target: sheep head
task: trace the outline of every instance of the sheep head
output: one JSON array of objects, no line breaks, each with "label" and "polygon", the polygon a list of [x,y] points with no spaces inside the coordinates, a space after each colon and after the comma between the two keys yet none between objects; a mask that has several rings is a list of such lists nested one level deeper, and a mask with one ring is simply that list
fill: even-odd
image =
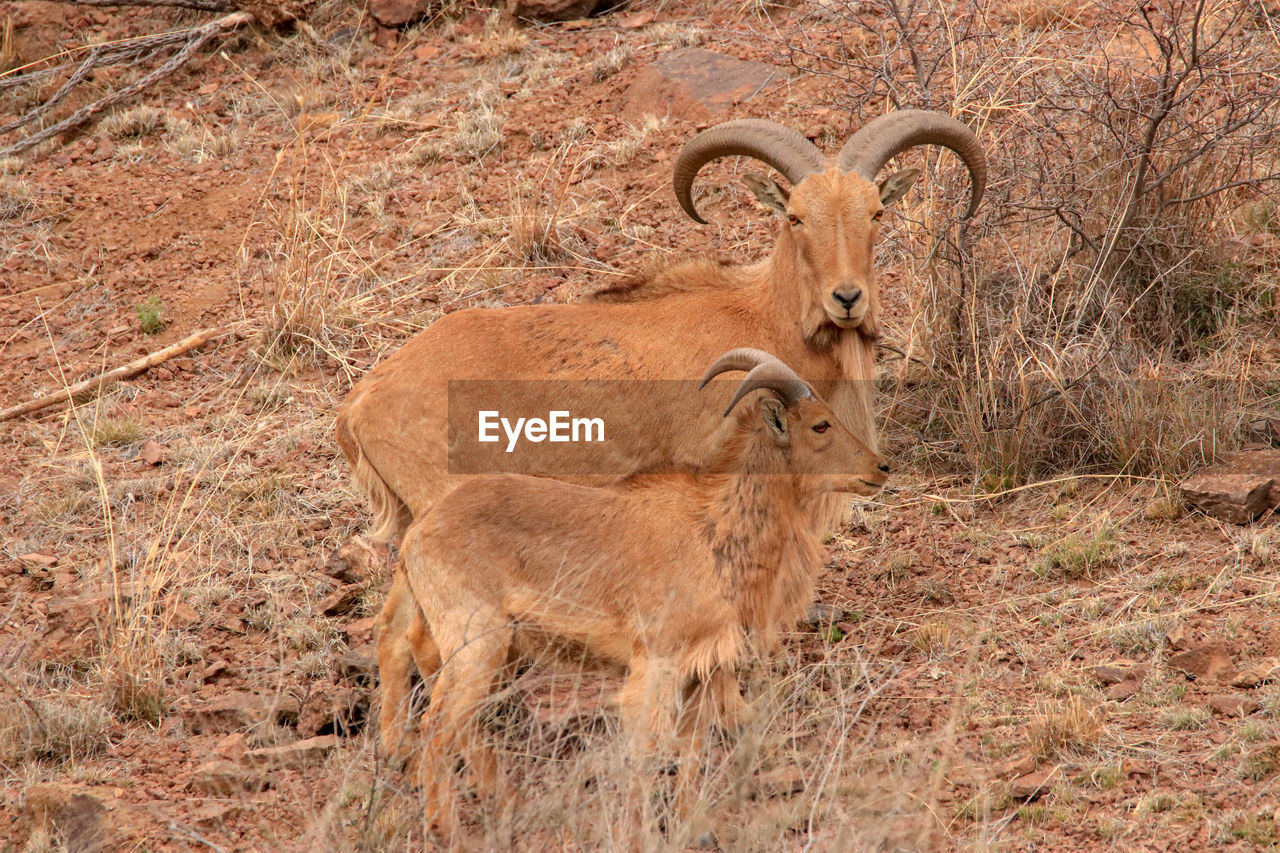
[{"label": "sheep head", "polygon": [[[870,496],[878,492],[886,482],[889,467],[884,459],[840,423],[828,405],[788,366],[770,353],[752,348],[737,348],[722,355],[706,371],[700,387],[704,387],[714,377],[727,371],[746,371],[724,414],[728,418],[741,401],[754,391],[764,389],[774,393],[759,398],[758,409],[763,438],[778,452],[772,461],[773,473],[798,474],[813,478],[817,492],[839,492]],[[745,423],[752,417],[749,412],[739,418]]]},{"label": "sheep head", "polygon": [[815,145],[796,132],[769,121],[750,119],[726,122],[703,131],[685,145],[674,166],[674,189],[681,206],[695,221],[706,224],[692,202],[692,187],[699,169],[715,159],[734,155],[751,156],[785,176],[790,189],[762,175],[747,173],[745,183],[763,203],[787,217],[773,257],[804,285],[801,310],[806,337],[818,340],[824,328],[857,329],[875,335],[874,307],[878,300],[873,265],[879,218],[883,210],[903,196],[919,176],[918,169],[904,169],[875,184],[878,173],[893,156],[917,145],[938,144],[955,151],[966,164],[972,183],[966,219],[975,212],[985,188],[987,168],[980,142],[966,125],[948,116],[929,111],[907,110],[885,115],[860,129],[833,160],[826,159]]}]

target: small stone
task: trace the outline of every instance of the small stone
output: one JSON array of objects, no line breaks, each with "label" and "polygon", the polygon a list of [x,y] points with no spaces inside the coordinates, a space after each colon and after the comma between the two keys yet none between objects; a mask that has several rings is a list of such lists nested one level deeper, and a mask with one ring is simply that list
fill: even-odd
[{"label": "small stone", "polygon": [[1232,686],[1242,688],[1254,688],[1266,683],[1280,679],[1280,659],[1271,658],[1253,663],[1240,671],[1231,681]]},{"label": "small stone", "polygon": [[1127,700],[1141,691],[1141,683],[1135,679],[1130,679],[1111,685],[1106,692],[1106,696],[1109,701],[1121,702]]},{"label": "small stone", "polygon": [[165,457],[164,450],[160,444],[152,439],[144,442],[140,450],[140,456],[145,463],[153,467],[161,464]]},{"label": "small stone", "polygon": [[244,762],[251,767],[266,769],[297,768],[320,763],[337,747],[338,739],[333,734],[305,739],[289,745],[250,750],[244,754]]},{"label": "small stone", "polygon": [[1130,674],[1128,668],[1110,665],[1100,665],[1089,668],[1090,675],[1102,685],[1113,685],[1124,681],[1130,678]]},{"label": "small stone", "polygon": [[39,553],[29,553],[18,557],[19,562],[28,568],[49,569],[56,565],[59,559],[57,556]]},{"label": "small stone", "polygon": [[1002,778],[1017,778],[1031,773],[1036,769],[1037,763],[1033,756],[1023,756],[1003,763],[996,770],[997,775]]},{"label": "small stone", "polygon": [[[431,0],[369,0],[368,7],[370,14],[383,29],[390,29],[415,21],[422,17],[432,5]],[[393,35],[391,45],[395,44]],[[378,46],[387,46],[380,42]]]},{"label": "small stone", "polygon": [[229,691],[210,701],[194,707],[187,714],[192,732],[197,733],[224,731],[242,731],[263,722],[274,721],[279,714],[279,704],[276,698],[245,691]]},{"label": "small stone", "polygon": [[621,114],[624,118],[638,117],[648,113],[662,115],[667,114],[689,120],[710,119],[752,98],[771,85],[779,84],[787,79],[786,73],[777,67],[762,62],[748,61],[700,48],[681,48],[658,55],[651,64],[641,67],[624,93]]},{"label": "small stone", "polygon": [[355,584],[351,584],[339,588],[324,599],[319,606],[319,610],[324,616],[333,617],[347,614],[354,610],[359,603],[364,591],[362,586]]},{"label": "small stone", "polygon": [[362,536],[356,536],[338,548],[329,556],[323,569],[325,574],[345,584],[360,584],[381,573],[380,569],[384,561],[377,549]]},{"label": "small stone", "polygon": [[1201,645],[1173,655],[1167,661],[1171,668],[1180,671],[1197,680],[1212,680],[1219,679],[1228,681],[1235,676],[1234,667],[1224,644],[1219,642]]},{"label": "small stone", "polygon": [[248,750],[247,740],[244,734],[240,732],[234,732],[223,737],[215,746],[213,751],[219,758],[238,763]]},{"label": "small stone", "polygon": [[191,605],[184,601],[178,601],[173,605],[171,626],[183,629],[188,629],[200,623],[201,617],[198,611]]},{"label": "small stone", "polygon": [[1018,777],[1010,783],[1010,796],[1015,799],[1026,802],[1036,799],[1046,793],[1054,782],[1062,775],[1059,767],[1053,766]]},{"label": "small stone", "polygon": [[803,793],[806,789],[810,771],[801,766],[786,766],[757,773],[752,781],[752,798],[783,798],[790,797]]},{"label": "small stone", "polygon": [[508,0],[507,10],[509,14],[516,18],[547,22],[568,21],[587,17],[601,0]]},{"label": "small stone", "polygon": [[1185,625],[1178,625],[1171,629],[1166,634],[1167,640],[1172,648],[1176,650],[1184,650],[1190,647],[1193,641],[1191,633]]},{"label": "small stone", "polygon": [[816,602],[809,607],[805,620],[806,624],[812,628],[824,627],[842,619],[845,611],[841,608],[826,603]]},{"label": "small stone", "polygon": [[353,647],[372,641],[378,617],[370,616],[348,623],[343,630],[349,646]]},{"label": "small stone", "polygon": [[[373,656],[359,653],[353,651],[342,655],[336,662],[336,674],[341,678],[350,680],[358,684],[370,683],[377,676],[377,661]],[[347,632],[350,633],[350,625]]]},{"label": "small stone", "polygon": [[1218,713],[1228,717],[1244,717],[1258,710],[1260,706],[1258,702],[1248,698],[1231,695],[1213,695],[1207,700],[1209,707]]},{"label": "small stone", "polygon": [[217,796],[230,796],[240,792],[260,792],[270,786],[270,780],[265,774],[223,759],[218,759],[202,763],[192,773],[188,786],[196,792]]},{"label": "small stone", "polygon": [[210,664],[202,671],[201,676],[202,680],[207,683],[215,680],[221,676],[230,673],[230,664],[225,660],[217,660]]},{"label": "small stone", "polygon": [[354,733],[359,727],[359,723],[368,717],[370,697],[369,690],[358,690],[344,686],[324,684],[311,691],[301,708],[296,725],[297,733],[304,738],[333,733],[343,734]]},{"label": "small stone", "polygon": [[122,803],[88,786],[51,782],[32,785],[25,792],[25,809],[32,825],[61,840],[60,849],[80,851],[118,849],[134,849],[134,844],[129,844],[131,833],[128,828],[128,817],[131,810]]}]

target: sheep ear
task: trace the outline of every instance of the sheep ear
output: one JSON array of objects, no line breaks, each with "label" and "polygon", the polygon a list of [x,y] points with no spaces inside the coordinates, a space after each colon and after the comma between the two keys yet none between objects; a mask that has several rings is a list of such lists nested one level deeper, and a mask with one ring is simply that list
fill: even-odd
[{"label": "sheep ear", "polygon": [[743,176],[744,183],[762,203],[778,212],[785,213],[787,201],[789,200],[789,192],[775,182],[757,173],[749,172]]},{"label": "sheep ear", "polygon": [[879,186],[881,204],[886,208],[901,198],[914,184],[921,173],[920,168],[909,168],[898,172],[885,179]]},{"label": "sheep ear", "polygon": [[766,427],[779,443],[786,443],[788,439],[786,408],[782,401],[772,396],[766,396],[761,398],[760,405],[761,415]]}]

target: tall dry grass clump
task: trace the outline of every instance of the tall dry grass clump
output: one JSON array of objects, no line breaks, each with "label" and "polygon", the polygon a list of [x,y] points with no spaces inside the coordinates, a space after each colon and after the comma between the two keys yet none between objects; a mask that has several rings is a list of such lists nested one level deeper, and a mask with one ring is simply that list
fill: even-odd
[{"label": "tall dry grass clump", "polygon": [[1256,3],[1096,4],[1067,15],[1028,18],[1008,3],[982,3],[943,19],[932,5],[895,0],[867,3],[823,3],[793,26],[784,46],[794,66],[847,81],[835,97],[855,127],[886,110],[917,107],[951,112],[975,127],[987,147],[993,181],[978,219],[962,227],[948,220],[966,190],[957,170],[938,168],[950,159],[927,163],[928,178],[903,212],[918,225],[889,236],[881,262],[910,269],[913,297],[910,322],[899,330],[904,355],[892,419],[928,439],[924,447],[956,450],[963,461],[1003,483],[1079,466],[1144,475],[1175,476],[1239,441],[1254,412],[1277,406],[1279,389],[1259,380],[1250,341],[1280,328],[1275,187],[1280,168],[1280,23]]},{"label": "tall dry grass clump", "polygon": [[[704,770],[691,812],[708,816],[723,850],[772,851],[805,845],[823,850],[932,849],[946,845],[947,829],[935,811],[938,777],[926,755],[938,756],[916,742],[876,748],[867,744],[865,714],[892,679],[861,657],[855,644],[829,645],[800,667],[793,661],[757,661],[745,676],[756,717],[735,732],[709,738],[697,759]],[[457,845],[460,849],[493,850],[521,849],[642,850],[682,849],[688,828],[671,808],[671,768],[632,761],[610,700],[621,679],[573,671],[564,660],[533,665],[478,709],[488,746],[498,754],[506,781],[502,797],[460,799]],[[421,794],[411,785],[412,774],[384,773],[371,786],[344,790],[310,831],[330,849],[355,850],[429,847],[435,837],[424,830]],[[631,796],[638,786],[643,796],[638,821]]]},{"label": "tall dry grass clump", "polygon": [[349,220],[347,191],[334,180],[309,182],[305,174],[289,182],[286,196],[280,203],[266,203],[264,211],[269,229],[274,233],[276,250],[269,250],[262,269],[265,280],[266,310],[262,345],[263,361],[270,367],[287,372],[326,361],[344,363],[359,327],[368,264],[360,258],[354,246],[357,230]]}]

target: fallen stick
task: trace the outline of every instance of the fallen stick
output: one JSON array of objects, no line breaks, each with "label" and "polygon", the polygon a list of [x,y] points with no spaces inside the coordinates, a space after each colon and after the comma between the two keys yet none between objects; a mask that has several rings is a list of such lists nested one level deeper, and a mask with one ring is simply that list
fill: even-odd
[{"label": "fallen stick", "polygon": [[202,345],[212,338],[225,333],[226,329],[212,328],[202,330],[172,345],[86,380],[0,411],[0,422],[42,410],[60,403],[67,403],[89,392],[97,393],[109,382],[134,376]]}]

